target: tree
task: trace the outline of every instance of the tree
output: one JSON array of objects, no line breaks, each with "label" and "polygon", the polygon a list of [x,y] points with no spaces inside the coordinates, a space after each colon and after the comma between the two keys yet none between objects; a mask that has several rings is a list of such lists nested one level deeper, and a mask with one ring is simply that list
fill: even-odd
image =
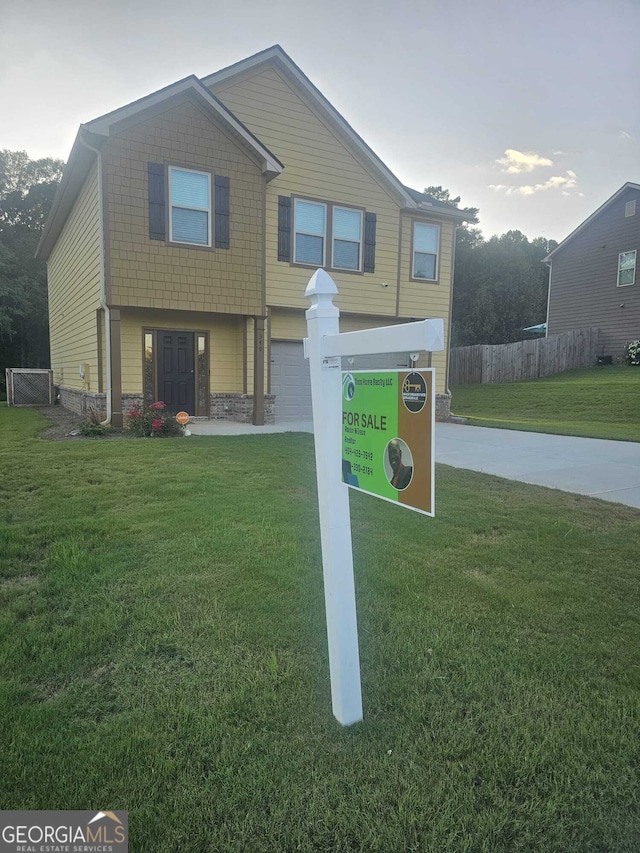
[{"label": "tree", "polygon": [[46,277],[46,265],[33,257],[64,168],[63,161],[50,158],[31,160],[25,151],[1,150],[0,155],[0,383],[4,384],[5,366],[41,367],[49,365]]},{"label": "tree", "polygon": [[461,195],[455,198],[451,198],[449,190],[439,186],[432,185],[425,188],[423,192],[436,200],[462,211],[467,215],[466,221],[473,224],[477,224],[479,220],[478,216],[479,212],[479,208],[468,207],[464,208],[460,208]]},{"label": "tree", "polygon": [[467,247],[460,247],[457,253],[453,300],[452,346],[478,344],[498,344],[521,340],[528,335],[522,331],[527,326],[543,322],[546,318],[548,271],[542,260],[557,244],[541,237],[530,240],[519,231],[513,230]]},{"label": "tree", "polygon": [[454,278],[451,346],[506,343],[521,340],[528,335],[522,330],[527,326],[543,322],[546,317],[548,269],[541,261],[557,244],[542,237],[530,240],[518,230],[512,230],[485,241],[480,229],[472,226],[479,222],[479,209],[470,207],[460,208],[461,196],[452,198],[449,190],[439,186],[428,186],[424,193],[467,214],[467,222],[456,229],[456,254]]}]

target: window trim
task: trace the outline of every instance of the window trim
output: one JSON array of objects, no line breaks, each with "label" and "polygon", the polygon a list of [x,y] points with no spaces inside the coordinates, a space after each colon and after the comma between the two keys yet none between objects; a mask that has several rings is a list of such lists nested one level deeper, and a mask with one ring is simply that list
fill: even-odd
[{"label": "window trim", "polygon": [[[442,230],[440,223],[418,219],[412,219],[411,234],[410,280],[416,282],[439,283],[440,267],[441,243]],[[415,255],[418,250],[415,249],[415,232],[417,224],[426,225],[437,229],[437,245],[435,271],[435,276],[433,279],[415,276]],[[432,254],[423,252],[420,254]]]},{"label": "window trim", "polygon": [[322,236],[323,243],[322,262],[319,266],[325,269],[327,253],[327,245],[330,228],[328,212],[329,210],[329,203],[315,199],[293,196],[294,207],[292,221],[292,241],[293,245],[292,258],[292,263],[297,266],[301,266],[315,269],[318,265],[296,260],[296,250],[297,246],[296,235],[301,234],[314,237],[317,237],[321,235],[311,233],[296,229],[296,210],[298,202],[311,203],[324,207],[324,232]]},{"label": "window trim", "polygon": [[[361,206],[300,195],[291,194],[293,209],[291,217],[291,237],[292,245],[290,266],[308,269],[317,269],[317,265],[296,261],[295,248],[296,225],[295,208],[297,200],[323,205],[325,209],[325,241],[322,268],[343,274],[360,275],[365,275],[364,268],[364,226],[367,209]],[[360,259],[359,269],[351,269],[333,266],[333,207],[359,211],[362,215],[361,226]],[[331,259],[331,266],[326,262]]]},{"label": "window trim", "polygon": [[[617,287],[621,287],[634,286],[636,278],[637,262],[637,250],[628,250],[619,253],[618,257],[617,274]],[[632,254],[634,255],[633,278],[631,282],[624,284],[620,284],[620,274],[622,271],[620,267],[621,259],[622,255]]]},{"label": "window trim", "polygon": [[[331,205],[331,269],[350,272],[361,272],[363,268],[364,246],[364,230],[365,210],[355,207],[336,203]],[[335,241],[338,239],[350,243],[357,242],[352,240],[345,240],[334,236],[334,215],[336,210],[357,211],[360,215],[360,233],[358,243],[358,268],[340,267],[335,264]]]},{"label": "window trim", "polygon": [[[208,171],[174,164],[167,165],[168,231],[168,242],[180,246],[187,246],[191,248],[210,249],[214,248],[212,241],[212,224],[214,205],[212,173]],[[172,212],[174,207],[182,209],[191,210],[202,212],[200,208],[189,207],[181,204],[174,204],[172,198],[172,181],[171,176],[172,170],[187,172],[206,176],[208,184],[208,199],[209,205],[207,210],[208,220],[208,241],[206,244],[200,243],[194,243],[182,240],[175,239],[173,235],[173,221]]]}]

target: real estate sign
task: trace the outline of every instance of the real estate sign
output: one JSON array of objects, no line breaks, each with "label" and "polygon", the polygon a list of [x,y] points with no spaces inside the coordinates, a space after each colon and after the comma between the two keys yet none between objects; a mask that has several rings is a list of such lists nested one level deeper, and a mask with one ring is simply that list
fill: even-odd
[{"label": "real estate sign", "polygon": [[422,369],[410,371],[373,371],[367,370],[342,372],[342,480],[349,486],[430,516],[435,512],[434,487],[434,424],[435,418],[434,369]]}]

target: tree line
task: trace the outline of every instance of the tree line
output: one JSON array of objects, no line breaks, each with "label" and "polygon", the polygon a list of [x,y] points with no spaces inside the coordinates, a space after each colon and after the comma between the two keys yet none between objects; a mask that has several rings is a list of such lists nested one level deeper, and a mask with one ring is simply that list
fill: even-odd
[{"label": "tree line", "polygon": [[53,158],[31,160],[25,151],[0,150],[0,388],[4,387],[6,367],[49,367],[49,356],[46,263],[35,259],[34,255],[57,187],[62,177],[64,162]]},{"label": "tree line", "polygon": [[[548,272],[541,259],[558,244],[541,237],[530,240],[517,230],[485,240],[478,227],[478,208],[459,208],[460,197],[452,198],[449,191],[440,186],[429,186],[424,191],[438,200],[464,211],[467,215],[467,223],[457,229],[452,322],[452,346],[505,343],[523,339],[525,327],[545,322]],[[4,387],[5,367],[49,367],[48,313],[45,263],[34,258],[35,251],[64,168],[63,160],[51,158],[31,160],[25,151],[0,150],[0,389]]]},{"label": "tree line", "polygon": [[558,243],[540,236],[530,240],[518,230],[510,230],[500,236],[495,235],[486,240],[476,226],[479,220],[477,207],[460,208],[460,197],[451,198],[449,191],[438,185],[425,188],[425,193],[466,213],[468,221],[457,229],[453,297],[451,346],[510,343],[532,336],[523,329],[546,321],[548,282],[548,268],[543,262],[544,258]]}]

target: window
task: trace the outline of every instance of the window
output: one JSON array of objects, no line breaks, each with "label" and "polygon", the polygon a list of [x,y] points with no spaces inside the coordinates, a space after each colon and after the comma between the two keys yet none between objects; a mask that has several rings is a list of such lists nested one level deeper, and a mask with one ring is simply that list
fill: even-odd
[{"label": "window", "polygon": [[[364,232],[365,214],[363,210],[325,202],[316,202],[304,199],[294,199],[293,226],[294,242],[293,263],[359,272],[363,272],[363,256],[365,271],[373,271],[375,244],[375,214],[366,214],[370,237],[365,239]],[[291,227],[288,215],[289,205],[286,197],[279,197],[279,229],[278,260],[291,260],[287,243]]]},{"label": "window", "polygon": [[332,267],[338,269],[361,270],[361,255],[363,212],[359,210],[334,206],[332,221]]},{"label": "window", "polygon": [[625,218],[631,217],[636,215],[636,199],[630,201],[625,204]]},{"label": "window", "polygon": [[294,216],[295,242],[294,262],[322,267],[325,265],[326,210],[326,205],[296,199]]},{"label": "window", "polygon": [[437,280],[438,268],[439,226],[414,221],[413,232],[413,259],[412,274],[413,278],[433,281]]},{"label": "window", "polygon": [[169,167],[170,225],[169,241],[206,246],[211,246],[211,174],[172,167]]},{"label": "window", "polygon": [[149,405],[155,401],[155,377],[154,354],[154,332],[150,330],[144,330],[143,357],[143,399],[145,405]]},{"label": "window", "polygon": [[633,285],[635,281],[636,257],[636,250],[619,253],[617,286],[622,286]]}]

